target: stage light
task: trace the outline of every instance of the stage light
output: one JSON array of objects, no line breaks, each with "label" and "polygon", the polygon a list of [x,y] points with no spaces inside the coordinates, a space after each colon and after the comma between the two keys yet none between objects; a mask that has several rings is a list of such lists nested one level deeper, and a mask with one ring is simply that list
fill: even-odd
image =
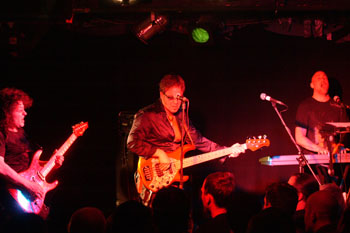
[{"label": "stage light", "polygon": [[198,28],[194,28],[192,31],[192,38],[195,42],[200,43],[204,43],[208,42],[208,41],[210,38],[209,32],[203,28],[199,27]]},{"label": "stage light", "polygon": [[196,21],[191,24],[190,36],[192,41],[196,44],[202,44],[202,45],[206,44],[210,44],[213,40],[213,32],[214,30],[217,26],[217,22],[215,18],[213,16],[209,15],[204,15],[199,17]]},{"label": "stage light", "polygon": [[135,28],[135,33],[138,39],[140,39],[143,43],[148,44],[148,40],[156,34],[159,33],[164,30],[166,26],[168,23],[168,19],[167,17],[163,15],[159,15],[157,16],[153,13],[151,13],[151,16],[145,20]]},{"label": "stage light", "polygon": [[[151,0],[107,0],[107,3],[109,1],[114,5],[123,5],[121,6],[134,5],[144,3],[150,3],[153,1]],[[106,1],[106,0],[102,0],[105,1]]]}]

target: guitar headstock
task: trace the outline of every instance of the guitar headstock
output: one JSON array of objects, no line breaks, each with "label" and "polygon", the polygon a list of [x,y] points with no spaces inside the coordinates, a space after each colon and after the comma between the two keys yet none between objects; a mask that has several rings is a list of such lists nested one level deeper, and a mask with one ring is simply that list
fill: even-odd
[{"label": "guitar headstock", "polygon": [[257,137],[259,138],[248,139],[246,140],[246,144],[247,148],[251,150],[251,151],[255,151],[265,146],[269,147],[268,146],[270,145],[270,141],[266,138],[266,135],[262,136]]},{"label": "guitar headstock", "polygon": [[79,123],[75,125],[71,128],[73,128],[73,133],[77,136],[82,136],[85,131],[88,127],[88,122],[82,122],[80,123]]}]

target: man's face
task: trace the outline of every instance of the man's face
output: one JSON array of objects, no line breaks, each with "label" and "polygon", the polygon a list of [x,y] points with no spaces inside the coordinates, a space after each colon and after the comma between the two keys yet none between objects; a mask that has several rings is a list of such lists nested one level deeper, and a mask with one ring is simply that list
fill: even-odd
[{"label": "man's face", "polygon": [[27,114],[25,110],[25,109],[24,105],[22,101],[18,101],[13,107],[11,112],[10,115],[11,118],[9,127],[14,129],[18,129],[24,127],[25,123],[25,121],[24,119]]},{"label": "man's face", "polygon": [[288,185],[289,183],[292,187],[293,186],[296,184],[296,175],[295,177],[294,175],[290,177],[288,181]]},{"label": "man's face", "polygon": [[320,71],[318,72],[316,72],[312,78],[311,87],[312,88],[314,89],[314,92],[316,92],[320,94],[326,95],[328,92],[329,87],[329,83],[327,75],[324,72]]},{"label": "man's face", "polygon": [[205,216],[210,216],[208,201],[209,196],[205,192],[205,185],[206,179],[203,183],[202,187],[201,188],[201,198],[203,206],[203,211]]},{"label": "man's face", "polygon": [[183,91],[180,87],[174,86],[165,91],[165,93],[161,92],[160,91],[160,96],[162,103],[166,110],[173,114],[177,112],[179,109],[181,105],[181,100],[180,100],[176,97],[182,97],[183,95]]}]

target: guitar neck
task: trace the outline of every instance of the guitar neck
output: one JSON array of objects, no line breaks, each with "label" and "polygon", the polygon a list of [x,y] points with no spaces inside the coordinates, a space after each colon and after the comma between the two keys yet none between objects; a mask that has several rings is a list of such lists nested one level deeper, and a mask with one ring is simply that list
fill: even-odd
[{"label": "guitar neck", "polygon": [[[212,152],[210,152],[187,158],[186,157],[183,161],[183,168],[189,167],[194,165],[202,163],[219,158],[228,155],[232,153],[232,149],[230,148],[227,148],[219,150]],[[177,167],[180,167],[180,161],[177,161]],[[247,149],[247,145],[245,144],[243,144],[243,146],[246,150]]]},{"label": "guitar neck", "polygon": [[45,177],[48,175],[55,165],[56,156],[58,155],[62,155],[62,157],[65,153],[77,138],[77,137],[73,132],[72,134],[66,141],[54,154],[41,170],[40,172],[43,177]]}]

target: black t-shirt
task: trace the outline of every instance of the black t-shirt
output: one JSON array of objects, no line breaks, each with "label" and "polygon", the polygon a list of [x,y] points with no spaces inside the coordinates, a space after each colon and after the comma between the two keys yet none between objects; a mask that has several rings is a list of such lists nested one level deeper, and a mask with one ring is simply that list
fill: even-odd
[{"label": "black t-shirt", "polygon": [[17,172],[21,172],[27,170],[30,164],[31,159],[29,155],[31,151],[32,152],[30,143],[29,142],[23,129],[21,129],[17,132],[6,132],[6,136],[4,133],[0,132],[0,156],[4,157],[5,163],[9,165],[13,169]]},{"label": "black t-shirt", "polygon": [[344,122],[348,121],[345,109],[340,106],[330,99],[329,101],[325,102],[320,102],[311,97],[310,97],[301,102],[298,108],[296,118],[296,125],[307,130],[306,137],[310,139],[314,143],[318,144],[317,135],[321,133],[322,128],[326,122]]},{"label": "black t-shirt", "polygon": [[210,233],[214,232],[219,233],[233,233],[233,231],[231,228],[229,223],[227,214],[220,214],[214,218],[210,219],[206,222],[201,225],[195,232],[196,233]]}]

